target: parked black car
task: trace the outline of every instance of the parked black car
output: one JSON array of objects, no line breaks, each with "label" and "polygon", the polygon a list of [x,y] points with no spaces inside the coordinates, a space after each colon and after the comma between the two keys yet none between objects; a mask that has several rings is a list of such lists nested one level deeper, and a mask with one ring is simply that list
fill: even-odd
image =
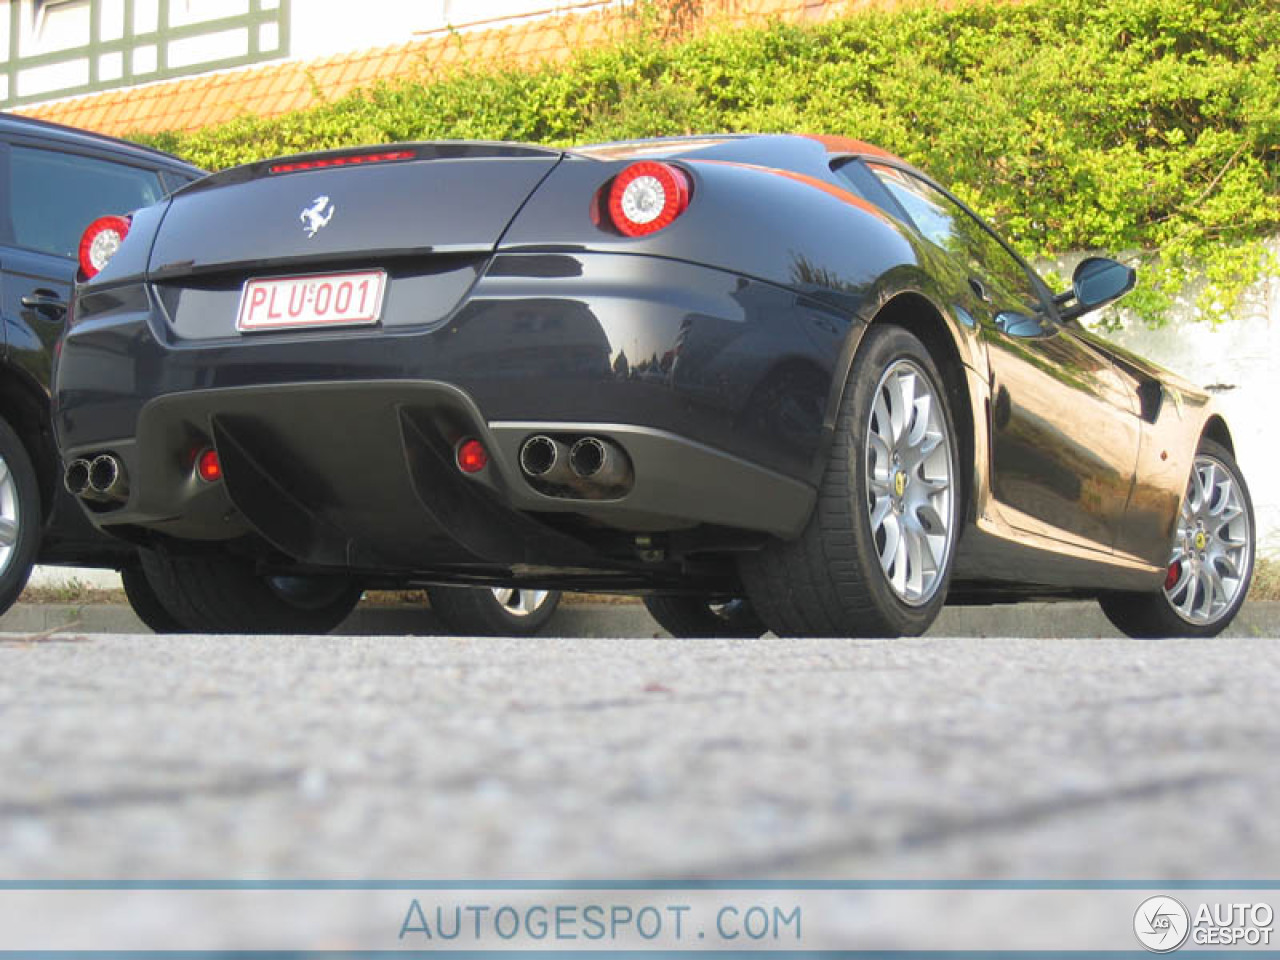
[{"label": "parked black car", "polygon": [[4,113],[0,118],[0,300],[3,314],[3,363],[0,369],[0,614],[18,598],[35,563],[120,567],[134,563],[134,553],[125,543],[98,533],[64,489],[50,422],[50,374],[54,351],[65,321],[78,266],[79,243],[86,227],[102,214],[126,212],[158,203],[172,191],[204,175],[202,171],[167,154],[115,139]]},{"label": "parked black car", "polygon": [[124,221],[97,223],[85,236],[87,274],[57,365],[55,422],[70,486],[96,524],[143,548],[143,569],[167,610],[192,629],[316,631],[341,621],[364,585],[446,584],[639,592],[673,633],[893,635],[923,632],[945,602],[983,603],[1034,597],[1097,597],[1115,623],[1134,634],[1216,634],[1238,611],[1253,571],[1254,517],[1227,426],[1203,391],[1089,333],[1076,318],[1125,294],[1136,282],[1132,268],[1099,256],[1080,263],[1071,289],[1056,293],[973,213],[918,169],[865,143],[824,136],[707,136],[568,149],[472,142],[401,144],[269,160],[215,174]]}]

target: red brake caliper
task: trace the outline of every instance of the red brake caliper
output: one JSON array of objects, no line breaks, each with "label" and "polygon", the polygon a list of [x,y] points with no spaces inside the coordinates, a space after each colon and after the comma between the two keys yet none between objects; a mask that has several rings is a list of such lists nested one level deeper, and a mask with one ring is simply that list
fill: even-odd
[{"label": "red brake caliper", "polygon": [[1164,586],[1165,590],[1172,590],[1179,580],[1182,572],[1182,566],[1180,561],[1175,561],[1169,566]]}]

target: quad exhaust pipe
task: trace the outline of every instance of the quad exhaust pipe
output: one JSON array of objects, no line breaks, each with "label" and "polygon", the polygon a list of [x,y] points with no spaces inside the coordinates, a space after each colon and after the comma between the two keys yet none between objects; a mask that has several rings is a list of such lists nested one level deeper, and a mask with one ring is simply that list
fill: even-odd
[{"label": "quad exhaust pipe", "polygon": [[102,454],[91,459],[78,458],[67,465],[64,475],[64,485],[71,494],[82,499],[100,502],[123,502],[127,499],[129,490],[126,471],[121,461],[114,454]]},{"label": "quad exhaust pipe", "polygon": [[89,477],[91,470],[91,464],[87,459],[79,458],[67,465],[64,475],[64,485],[68,492],[77,497],[83,497],[89,488]]},{"label": "quad exhaust pipe", "polygon": [[520,450],[520,465],[526,475],[547,484],[560,485],[569,485],[574,481],[574,475],[570,465],[570,449],[565,443],[545,435],[535,435],[526,440]]},{"label": "quad exhaust pipe", "polygon": [[570,450],[569,457],[570,469],[579,480],[596,487],[611,488],[622,486],[631,480],[631,468],[629,460],[621,448],[612,442],[588,435],[576,441]]},{"label": "quad exhaust pipe", "polygon": [[550,436],[540,434],[527,438],[520,448],[520,464],[524,474],[538,485],[568,488],[588,497],[609,493],[629,484],[632,478],[632,468],[628,457],[619,445],[610,440],[591,436],[580,437],[570,444]]}]

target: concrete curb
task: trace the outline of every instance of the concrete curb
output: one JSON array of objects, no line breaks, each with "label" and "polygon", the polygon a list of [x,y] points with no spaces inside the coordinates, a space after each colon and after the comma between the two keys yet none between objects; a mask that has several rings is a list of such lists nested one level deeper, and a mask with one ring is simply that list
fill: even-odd
[{"label": "concrete curb", "polygon": [[[929,632],[929,636],[972,637],[1078,638],[1120,636],[1092,602],[1069,602],[947,608]],[[150,632],[125,604],[91,604],[83,605],[18,603],[0,618],[0,633],[20,634],[67,633],[98,634],[137,634]],[[569,637],[667,637],[640,604],[583,604],[562,605],[547,634]],[[445,635],[449,633],[429,609],[407,606],[360,606],[336,633],[361,636]],[[1280,628],[1280,602],[1248,603],[1224,636],[1231,637],[1275,636]]]}]

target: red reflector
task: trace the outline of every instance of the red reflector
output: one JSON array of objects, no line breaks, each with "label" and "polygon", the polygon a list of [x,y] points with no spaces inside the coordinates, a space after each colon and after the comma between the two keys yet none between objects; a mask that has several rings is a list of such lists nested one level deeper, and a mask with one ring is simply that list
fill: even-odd
[{"label": "red reflector", "polygon": [[207,448],[199,454],[196,464],[197,473],[202,480],[212,483],[222,479],[222,471],[218,454],[214,448]]},{"label": "red reflector", "polygon": [[367,164],[412,159],[417,155],[413,150],[396,150],[350,155],[327,157],[274,164],[269,168],[270,173],[277,174],[332,167]]},{"label": "red reflector", "polygon": [[129,232],[130,220],[125,217],[109,215],[99,218],[91,223],[82,234],[78,250],[80,268],[86,278],[92,278],[106,266]]},{"label": "red reflector", "polygon": [[477,473],[485,468],[489,460],[486,449],[480,441],[473,438],[465,440],[458,446],[456,454],[457,465],[462,472],[470,474]]},{"label": "red reflector", "polygon": [[610,190],[608,206],[613,225],[625,235],[635,237],[653,233],[667,226],[683,213],[689,204],[690,190],[688,178],[682,170],[669,164],[650,161],[643,161],[630,165],[616,177]]}]

